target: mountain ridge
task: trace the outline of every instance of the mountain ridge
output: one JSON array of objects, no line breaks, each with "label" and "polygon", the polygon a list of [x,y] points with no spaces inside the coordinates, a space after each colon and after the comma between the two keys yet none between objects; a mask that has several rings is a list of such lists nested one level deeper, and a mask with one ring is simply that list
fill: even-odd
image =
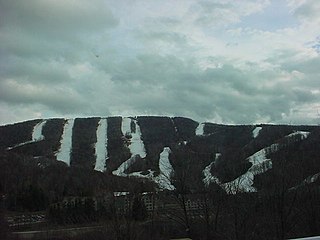
[{"label": "mountain ridge", "polygon": [[[8,125],[0,126],[0,149],[4,152],[11,152],[36,158],[44,158],[61,161],[71,167],[79,167],[90,170],[94,170],[121,177],[127,177],[144,178],[157,183],[159,188],[174,189],[168,182],[161,185],[161,181],[171,180],[176,173],[183,170],[187,160],[194,166],[193,173],[196,177],[196,182],[200,182],[204,185],[216,184],[226,190],[224,186],[239,181],[244,181],[242,176],[247,176],[247,186],[237,189],[243,191],[255,191],[255,179],[266,172],[272,171],[273,161],[269,156],[285,150],[295,145],[305,147],[303,142],[308,140],[310,136],[316,141],[320,141],[318,126],[302,125],[274,125],[266,124],[244,125],[226,125],[206,122],[201,124],[189,118],[181,117],[151,116],[118,117],[97,117],[66,119],[62,118],[40,119],[35,119]],[[260,151],[264,151],[264,158],[269,160],[269,166],[262,159],[258,165],[265,170],[257,169],[253,171],[254,161],[249,161]],[[164,174],[164,161],[169,171]],[[273,146],[279,146],[279,150],[273,151]],[[316,156],[320,155],[317,150],[313,150]],[[166,153],[167,159],[160,159]],[[185,161],[180,164],[180,158]],[[320,173],[320,167],[316,166]]]}]

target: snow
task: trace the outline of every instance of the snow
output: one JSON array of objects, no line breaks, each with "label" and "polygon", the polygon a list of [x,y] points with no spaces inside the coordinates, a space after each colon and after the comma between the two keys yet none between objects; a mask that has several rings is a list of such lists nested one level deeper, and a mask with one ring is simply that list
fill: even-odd
[{"label": "snow", "polygon": [[40,141],[44,139],[44,137],[42,133],[43,126],[46,124],[46,121],[44,120],[35,125],[34,130],[33,128],[32,138],[33,142]]},{"label": "snow", "polygon": [[305,179],[304,179],[303,183],[306,184],[308,184],[316,182],[320,177],[320,173],[319,173],[309,176]]},{"label": "snow", "polygon": [[320,240],[320,236],[315,236],[313,237],[308,237],[302,238],[288,239],[291,240]]},{"label": "snow", "polygon": [[[131,156],[129,159],[124,162],[115,170],[113,172],[114,175],[123,176],[130,176],[130,174],[125,174],[124,172],[134,163],[135,163],[139,155],[142,159],[146,157],[146,153],[145,149],[144,144],[141,138],[141,133],[139,125],[137,124],[137,120],[129,118],[122,118],[122,132],[127,141],[129,150],[130,150]],[[135,132],[131,131],[131,122],[135,123],[136,130]],[[131,138],[128,137],[130,136]]]},{"label": "snow", "polygon": [[148,174],[143,174],[143,171],[130,173],[130,176],[144,178],[153,179],[154,171],[153,171],[149,169],[148,172]]},{"label": "snow", "polygon": [[317,181],[320,177],[320,173],[315,173],[317,174],[311,175],[306,178],[299,184],[295,186],[290,188],[289,190],[294,190],[302,186],[304,186],[308,184],[311,184]]},{"label": "snow", "polygon": [[128,173],[130,174],[123,173],[138,159],[136,154],[135,155],[120,165],[117,170],[113,171],[113,174],[118,176],[127,177],[133,177],[146,178],[151,180],[157,183],[158,184],[160,189],[174,190],[176,188],[170,183],[171,176],[174,171],[172,166],[169,160],[169,155],[171,151],[169,147],[165,147],[161,153],[160,154],[159,163],[159,167],[160,173],[158,176],[154,177],[154,171],[150,170],[149,168],[148,173],[149,174],[142,174],[142,171],[138,172]]},{"label": "snow", "polygon": [[160,154],[159,165],[160,174],[156,177],[155,176],[154,181],[158,184],[161,189],[174,190],[175,188],[172,184],[170,180],[174,170],[169,160],[169,155],[171,152],[170,148],[166,146]]},{"label": "snow", "polygon": [[[141,159],[142,158],[146,157],[146,153],[145,149],[144,144],[141,138],[141,133],[139,125],[137,124],[137,120],[132,119],[128,118],[123,118],[122,121],[122,132],[125,137],[128,134],[132,136],[130,140],[129,141],[129,146],[128,146],[132,155],[140,155]],[[136,131],[134,132],[131,131],[131,122],[132,120],[136,127]]]},{"label": "snow", "polygon": [[181,141],[183,142],[179,142],[178,145],[181,146],[181,145],[186,146],[188,143],[188,141]]},{"label": "snow", "polygon": [[[254,176],[262,173],[267,171],[272,168],[272,163],[271,159],[268,159],[267,156],[268,154],[273,153],[279,150],[281,146],[277,143],[269,146],[260,150],[246,159],[253,164],[252,165],[245,174],[240,176],[234,180],[226,183],[221,183],[216,177],[209,175],[212,164],[208,165],[204,171],[205,177],[204,181],[207,185],[211,181],[215,182],[221,186],[227,193],[231,194],[235,194],[238,192],[256,192],[256,189],[252,186],[253,184]],[[300,135],[302,140],[308,137],[310,133],[301,131],[297,131],[286,136],[285,135],[285,139],[289,139],[296,135]],[[315,176],[316,178],[319,176]]]},{"label": "snow", "polygon": [[204,128],[205,124],[203,123],[199,123],[198,127],[196,129],[196,135],[200,135],[198,136],[204,135]]},{"label": "snow", "polygon": [[266,157],[267,154],[275,152],[279,150],[279,144],[274,144],[262,149],[254,154],[247,158],[248,161],[252,163],[252,165],[245,174],[242,175],[230,182],[222,184],[223,187],[228,193],[235,194],[238,192],[256,192],[256,189],[252,186],[253,184],[254,176],[262,173],[272,168],[272,161]]},{"label": "snow", "polygon": [[223,184],[222,183],[223,187],[228,193],[235,194],[239,192],[256,192],[256,189],[252,186],[253,184],[254,176],[262,173],[272,168],[272,163],[271,159],[267,159],[265,158],[262,162],[251,166],[246,173],[242,175],[236,179],[230,182]]},{"label": "snow", "polygon": [[131,119],[126,117],[122,118],[122,123],[121,127],[122,133],[125,137],[126,134],[131,134]]},{"label": "snow", "polygon": [[57,154],[56,155],[57,160],[65,162],[69,167],[70,163],[70,158],[72,146],[72,132],[74,123],[74,119],[68,119],[65,124],[64,127],[62,136],[60,142],[60,149],[59,149]]},{"label": "snow", "polygon": [[305,139],[309,136],[310,132],[302,131],[295,131],[295,132],[288,135],[287,137],[292,137],[298,135],[302,136],[301,137],[301,140]]},{"label": "snow", "polygon": [[256,127],[252,132],[254,138],[257,138],[259,134],[262,129],[262,127]]},{"label": "snow", "polygon": [[312,175],[310,179],[311,184],[312,183],[317,181],[320,176],[320,173],[319,173]]},{"label": "snow", "polygon": [[125,172],[131,165],[135,163],[138,158],[138,156],[137,155],[133,155],[133,156],[121,164],[118,168],[119,169],[117,169],[112,172],[114,175],[121,176],[130,176],[130,174],[126,174]]},{"label": "snow", "polygon": [[[222,154],[216,153],[214,161],[212,162],[202,171],[204,176],[203,182],[207,187],[212,182],[214,182],[221,186],[228,194],[235,194],[238,192],[255,192],[256,190],[252,185],[255,176],[267,171],[272,168],[272,160],[267,158],[268,154],[278,151],[280,147],[280,144],[276,143],[262,149],[247,158],[247,161],[251,162],[252,165],[247,172],[234,180],[226,183],[221,183],[219,179],[211,174],[211,169]],[[145,156],[145,152],[143,144],[141,140],[141,135],[139,127],[134,119],[136,126],[136,133],[132,133],[130,125],[132,120],[127,118],[123,120],[122,129],[123,133],[132,135],[131,143],[138,142],[137,147],[130,147],[132,143],[129,146],[132,156],[132,157],[120,165],[118,169],[112,172],[114,175],[123,176],[130,176],[150,179],[157,183],[161,189],[173,190],[175,189],[170,180],[174,170],[169,160],[169,155],[171,151],[169,147],[164,148],[160,155],[159,162],[159,166],[160,174],[154,178],[154,172],[149,169],[149,174],[142,174],[142,172],[135,172],[128,174],[123,173],[137,160],[138,152],[142,152],[142,156]],[[297,135],[301,135],[301,140],[305,139],[311,133],[301,131],[297,131],[286,136],[286,139]],[[203,135],[203,131],[204,123],[198,125],[196,132],[197,135]],[[256,136],[261,129],[257,127],[253,134]],[[142,145],[143,148],[139,147]]]},{"label": "snow", "polygon": [[7,150],[10,150],[15,148],[18,147],[31,143],[38,142],[44,140],[44,137],[42,133],[42,130],[45,125],[47,121],[46,120],[42,120],[34,126],[32,133],[32,140],[26,142],[20,143],[12,147],[8,147]]},{"label": "snow", "polygon": [[171,173],[173,170],[172,166],[169,160],[169,155],[171,152],[170,148],[166,146],[160,154],[159,165],[160,172],[164,175],[169,177]]},{"label": "snow", "polygon": [[205,177],[204,177],[203,181],[205,185],[205,186],[209,186],[210,182],[215,182],[219,181],[216,177],[211,174],[211,169],[213,165],[214,167],[214,165],[217,160],[217,159],[221,157],[221,153],[216,153],[214,161],[213,161],[207,166],[205,168],[202,172]]},{"label": "snow", "polygon": [[108,156],[107,147],[107,119],[105,118],[99,121],[96,134],[97,138],[97,141],[95,145],[95,149],[96,161],[94,170],[102,172],[106,170],[106,160]]},{"label": "snow", "polygon": [[130,194],[130,192],[113,192],[114,197],[125,196]]}]

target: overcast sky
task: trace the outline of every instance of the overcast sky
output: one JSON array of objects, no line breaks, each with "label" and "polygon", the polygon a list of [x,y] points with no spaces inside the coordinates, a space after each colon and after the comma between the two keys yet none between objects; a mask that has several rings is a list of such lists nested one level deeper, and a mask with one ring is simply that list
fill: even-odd
[{"label": "overcast sky", "polygon": [[130,0],[0,0],[0,124],[4,124],[36,118],[90,116],[110,116],[161,115],[189,117],[198,121],[208,121],[222,123],[265,123],[320,124],[320,0]]}]

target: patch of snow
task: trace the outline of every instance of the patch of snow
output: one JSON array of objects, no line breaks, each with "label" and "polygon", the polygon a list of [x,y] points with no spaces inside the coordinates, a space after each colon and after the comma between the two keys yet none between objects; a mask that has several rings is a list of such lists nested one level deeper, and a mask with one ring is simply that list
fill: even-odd
[{"label": "patch of snow", "polygon": [[172,166],[169,160],[169,155],[171,152],[170,148],[166,146],[160,154],[159,165],[160,172],[164,175],[169,177],[173,170]]},{"label": "patch of snow", "polygon": [[292,137],[298,135],[302,136],[301,137],[301,140],[305,139],[309,136],[310,132],[302,131],[295,131],[295,132],[288,135],[287,137]]},{"label": "patch of snow", "polygon": [[205,123],[199,123],[198,127],[196,129],[196,135],[200,136],[203,135],[204,135],[204,129]]},{"label": "patch of snow", "polygon": [[130,194],[130,192],[113,192],[114,197],[125,196]]},{"label": "patch of snow", "polygon": [[42,121],[35,125],[34,130],[33,128],[32,139],[34,142],[43,140],[44,138],[43,134],[42,133],[43,126],[45,125],[47,121],[43,120],[45,121]]},{"label": "patch of snow", "polygon": [[161,153],[160,156],[159,163],[159,167],[160,173],[156,178],[155,176],[154,181],[158,184],[161,189],[174,190],[175,188],[172,184],[170,180],[174,170],[169,160],[169,155],[171,152],[170,148],[169,147],[165,147]]},{"label": "patch of snow", "polygon": [[320,173],[319,173],[312,175],[310,179],[310,183],[316,182],[319,178],[320,177]]},{"label": "patch of snow", "polygon": [[143,174],[142,175],[143,171],[130,173],[129,176],[137,177],[142,178],[144,178],[153,179],[154,173],[155,172],[149,169],[148,172],[148,174]]},{"label": "patch of snow", "polygon": [[212,166],[214,166],[217,159],[221,157],[221,153],[216,153],[214,161],[213,161],[207,166],[205,168],[202,172],[204,176],[203,183],[204,181],[205,186],[210,186],[208,185],[212,182],[217,182],[219,181],[217,177],[216,177],[211,174],[211,170]]},{"label": "patch of snow", "polygon": [[306,178],[299,184],[295,186],[290,188],[289,190],[294,190],[302,186],[316,182],[320,177],[320,173],[315,173],[317,174],[311,175]]},{"label": "patch of snow", "polygon": [[138,155],[133,155],[133,156],[121,164],[117,169],[112,172],[114,175],[121,176],[130,176],[130,174],[126,174],[125,172],[131,165],[135,163],[138,158]]},{"label": "patch of snow", "polygon": [[319,173],[309,176],[305,179],[304,179],[303,183],[308,184],[316,182],[320,177],[320,173]]},{"label": "patch of snow", "polygon": [[44,137],[42,133],[42,130],[45,125],[47,121],[48,120],[42,120],[34,126],[32,133],[32,140],[26,142],[20,143],[12,147],[8,147],[7,150],[10,150],[27,144],[37,142],[44,140]]},{"label": "patch of snow", "polygon": [[187,145],[188,141],[183,141],[178,143],[179,146],[183,145],[183,146]]},{"label": "patch of snow", "polygon": [[106,160],[108,156],[107,147],[107,119],[105,118],[100,120],[98,124],[96,135],[97,137],[97,141],[95,145],[95,151],[96,159],[95,166],[94,170],[102,172],[106,170]]},{"label": "patch of snow", "polygon": [[[129,139],[129,146],[128,146],[132,155],[140,155],[141,159],[142,158],[146,157],[146,153],[144,144],[141,138],[141,134],[140,127],[137,122],[138,121],[133,119],[127,118],[123,118],[122,121],[122,132],[124,136],[129,135],[131,136],[131,139]],[[135,132],[132,132],[131,129],[131,123],[132,121],[135,126]]]},{"label": "patch of snow", "polygon": [[257,138],[259,134],[262,129],[262,127],[256,127],[252,132],[254,138]]},{"label": "patch of snow", "polygon": [[313,237],[308,237],[302,238],[288,239],[291,240],[320,240],[320,236],[315,236]]},{"label": "patch of snow", "polygon": [[169,147],[165,147],[161,153],[160,155],[159,162],[159,168],[160,172],[158,176],[154,176],[154,171],[150,170],[149,168],[148,173],[149,174],[142,174],[142,171],[129,173],[129,174],[124,173],[126,169],[128,169],[137,159],[137,155],[134,156],[129,159],[120,165],[117,170],[113,171],[113,174],[118,176],[129,177],[133,177],[146,178],[151,180],[158,184],[159,188],[161,189],[174,190],[175,188],[172,184],[170,180],[171,180],[171,176],[174,171],[172,166],[169,160],[169,155],[171,151]]},{"label": "patch of snow", "polygon": [[121,127],[122,133],[124,136],[128,134],[128,135],[130,134],[131,136],[131,119],[126,117],[123,117],[122,119],[122,123]]},{"label": "patch of snow", "polygon": [[56,156],[56,158],[57,160],[65,162],[69,167],[70,165],[70,158],[72,147],[72,132],[74,123],[74,119],[68,119],[65,123],[62,136],[61,137],[60,144],[60,148],[57,153]]}]

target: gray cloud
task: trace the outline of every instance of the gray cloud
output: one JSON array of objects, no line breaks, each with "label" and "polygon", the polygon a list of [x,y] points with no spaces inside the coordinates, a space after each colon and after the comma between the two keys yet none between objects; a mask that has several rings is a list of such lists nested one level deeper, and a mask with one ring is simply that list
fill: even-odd
[{"label": "gray cloud", "polygon": [[295,9],[294,14],[298,17],[304,20],[318,21],[320,20],[319,15],[320,5],[319,1],[315,0],[308,0],[306,3],[302,4],[297,8]]},{"label": "gray cloud", "polygon": [[41,37],[47,37],[59,39],[62,37],[70,36],[74,34],[87,34],[91,32],[103,30],[103,29],[116,26],[117,21],[107,7],[105,1],[99,0],[92,4],[86,1],[81,0],[76,2],[68,2],[59,0],[55,1],[47,1],[33,0],[27,1],[13,0],[11,1],[1,1],[1,22],[5,23],[4,27],[9,29],[13,27],[17,30]]},{"label": "gray cloud", "polygon": [[[83,0],[74,2],[33,0],[27,1],[0,1],[0,42],[0,119],[2,123],[38,117],[110,115],[127,115],[152,114],[190,117],[200,121],[206,120],[231,123],[275,122],[314,123],[314,114],[312,109],[318,106],[320,101],[319,76],[319,54],[312,48],[299,45],[276,49],[270,48],[264,53],[256,52],[263,57],[252,58],[252,51],[256,51],[258,45],[255,41],[271,34],[255,30],[242,31],[242,39],[236,39],[239,44],[232,46],[226,46],[226,42],[231,42],[235,39],[225,39],[226,35],[209,27],[218,21],[226,28],[244,16],[261,11],[268,1],[245,1],[235,4],[233,0],[225,4],[221,1],[180,1],[181,8],[174,9],[174,3],[170,1],[164,3],[154,2],[145,5],[138,1],[131,4],[97,0],[93,4]],[[296,10],[295,14],[308,16],[313,14],[301,8]],[[275,37],[287,38],[280,35],[286,33],[273,33]],[[222,47],[225,53],[218,49]]]}]

